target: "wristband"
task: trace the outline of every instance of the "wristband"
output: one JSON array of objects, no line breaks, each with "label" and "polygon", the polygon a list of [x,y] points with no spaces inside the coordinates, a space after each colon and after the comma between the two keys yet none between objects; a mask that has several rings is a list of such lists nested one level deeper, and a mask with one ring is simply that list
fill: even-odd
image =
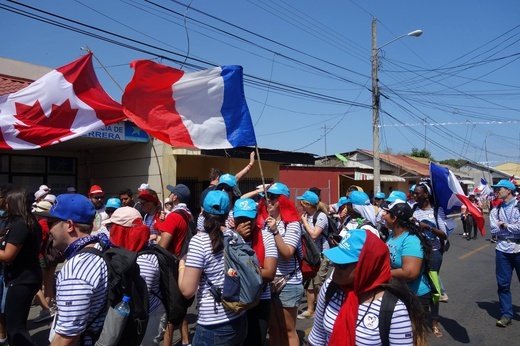
[{"label": "wristband", "polygon": [[252,165],[250,162],[247,166],[247,167],[249,171],[252,167]]},{"label": "wristband", "polygon": [[181,266],[177,269],[180,270],[182,270],[186,268],[185,266]]},{"label": "wristband", "polygon": [[272,233],[273,237],[279,234],[279,231],[275,231],[277,232]]}]

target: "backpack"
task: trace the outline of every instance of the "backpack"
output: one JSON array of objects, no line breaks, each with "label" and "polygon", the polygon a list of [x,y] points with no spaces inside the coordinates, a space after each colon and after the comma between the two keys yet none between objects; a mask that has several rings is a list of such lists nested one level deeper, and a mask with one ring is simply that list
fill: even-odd
[{"label": "backpack", "polygon": [[241,237],[225,235],[223,240],[224,250],[224,263],[225,267],[224,284],[222,288],[214,286],[210,280],[206,280],[210,286],[210,291],[216,302],[220,303],[227,309],[234,312],[239,312],[250,309],[258,305],[264,286],[261,274],[261,269],[255,251],[243,241]]},{"label": "backpack", "polygon": [[179,216],[180,214],[186,223],[187,223],[188,227],[186,234],[179,256],[179,258],[181,258],[185,255],[186,255],[188,251],[188,247],[191,239],[197,232],[196,228],[196,224],[193,218],[185,211],[183,211],[179,209],[176,210],[172,212],[179,214]]},{"label": "backpack", "polygon": [[[149,304],[148,290],[145,281],[140,275],[139,265],[136,263],[137,253],[125,249],[120,247],[113,247],[108,249],[103,252],[93,247],[85,247],[78,253],[91,253],[103,258],[107,264],[108,276],[108,293],[106,309],[102,309],[98,315],[104,312],[107,313],[109,307],[115,307],[122,299],[124,294],[130,297],[130,314],[123,329],[121,336],[117,345],[126,346],[139,346],[145,334],[147,328]],[[85,333],[91,334],[93,340],[97,340],[103,328],[97,333],[89,333],[89,326],[87,326]],[[97,316],[92,320],[94,321],[100,316]]]},{"label": "backpack", "polygon": [[192,305],[194,298],[186,299],[179,290],[178,283],[178,274],[179,260],[180,258],[173,255],[167,250],[156,244],[153,244],[150,249],[144,250],[139,252],[139,255],[146,254],[154,254],[158,259],[160,274],[159,287],[160,292],[151,292],[156,296],[160,297],[167,315],[167,321],[175,326],[180,324],[186,316],[188,308]]},{"label": "backpack", "polygon": [[[333,236],[339,236],[340,232],[340,229],[338,229],[337,222],[335,219],[327,215],[328,224],[327,228],[323,230],[323,234],[327,240],[330,246],[331,247],[337,246],[332,242]],[[316,225],[317,220],[320,213],[324,212],[320,210],[316,210],[318,211],[313,215],[313,224]]]},{"label": "backpack", "polygon": [[303,281],[314,278],[317,274],[319,270],[321,263],[321,252],[316,246],[310,235],[306,231],[302,229],[301,234],[301,240],[302,244],[303,256],[299,261],[300,270],[302,271]]},{"label": "backpack", "polygon": [[[379,314],[379,330],[381,341],[383,346],[387,346],[390,345],[389,338],[392,316],[398,299],[394,294],[387,290],[385,290],[383,295],[380,309]],[[331,281],[328,286],[325,295],[325,308],[327,307],[335,293],[340,289],[339,285]]]}]

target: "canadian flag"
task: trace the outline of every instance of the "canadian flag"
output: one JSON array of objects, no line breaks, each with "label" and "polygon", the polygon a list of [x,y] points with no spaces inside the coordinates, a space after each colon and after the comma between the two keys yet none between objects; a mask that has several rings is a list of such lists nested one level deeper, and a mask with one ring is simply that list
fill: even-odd
[{"label": "canadian flag", "polygon": [[35,149],[48,146],[74,138],[86,133],[117,122],[126,118],[119,103],[114,100],[104,91],[96,77],[92,62],[92,53],[89,53],[66,65],[48,73],[25,88],[11,94],[0,96],[0,149],[12,149],[16,150]]}]

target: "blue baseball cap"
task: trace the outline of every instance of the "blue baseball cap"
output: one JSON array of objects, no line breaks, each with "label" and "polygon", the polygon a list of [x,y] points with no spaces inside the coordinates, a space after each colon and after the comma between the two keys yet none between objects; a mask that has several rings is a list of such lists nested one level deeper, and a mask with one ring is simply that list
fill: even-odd
[{"label": "blue baseball cap", "polygon": [[178,184],[174,186],[170,185],[167,185],[167,189],[175,195],[177,196],[178,200],[182,203],[188,203],[191,195],[189,188],[186,185],[182,184]]},{"label": "blue baseball cap", "polygon": [[352,191],[349,196],[347,202],[356,205],[370,205],[370,199],[368,195],[364,192],[358,191]]},{"label": "blue baseball cap", "polygon": [[416,185],[417,184],[413,184],[410,188],[409,191],[413,193],[415,189]]},{"label": "blue baseball cap", "polygon": [[116,209],[121,207],[121,202],[119,198],[109,198],[106,203],[105,206],[107,208],[112,208]]},{"label": "blue baseball cap", "polygon": [[347,232],[339,244],[339,245],[329,250],[323,251],[323,255],[324,255],[332,262],[338,264],[348,264],[358,262],[361,251],[366,240],[367,234],[367,230],[358,229],[354,229]]},{"label": "blue baseball cap", "polygon": [[296,199],[301,200],[307,201],[313,205],[317,205],[319,202],[319,198],[317,194],[309,190],[307,190],[301,196],[297,196]]},{"label": "blue baseball cap", "polygon": [[62,220],[71,220],[76,223],[85,224],[90,224],[94,219],[96,212],[93,204],[87,197],[80,194],[62,194],[57,196],[55,204],[52,207],[49,212],[49,216],[55,218]]},{"label": "blue baseball cap", "polygon": [[377,194],[376,192],[375,198],[378,199],[384,199],[386,196],[384,192],[378,192]]},{"label": "blue baseball cap", "polygon": [[222,185],[226,185],[232,188],[237,185],[237,181],[235,176],[231,174],[224,174],[220,176],[218,186],[217,184],[217,189],[221,189],[225,188],[220,186]]},{"label": "blue baseball cap", "polygon": [[228,194],[223,191],[217,190],[208,192],[203,202],[203,207],[204,211],[210,214],[220,215],[224,215],[228,213],[230,208],[230,202]]},{"label": "blue baseball cap", "polygon": [[346,197],[341,197],[337,203],[337,205],[338,209],[342,207],[342,206],[347,204],[348,202],[348,198]]},{"label": "blue baseball cap", "polygon": [[492,188],[496,188],[503,187],[510,190],[514,192],[516,188],[514,184],[510,181],[506,179],[501,179],[497,184],[493,185],[491,185]]},{"label": "blue baseball cap", "polygon": [[275,182],[267,191],[269,193],[280,195],[285,195],[286,197],[290,198],[290,191],[288,187],[284,184],[279,182]]},{"label": "blue baseball cap", "polygon": [[406,195],[404,192],[397,190],[395,190],[391,192],[389,196],[386,200],[387,202],[391,203],[398,199],[404,201],[406,201],[407,200]]},{"label": "blue baseball cap", "polygon": [[233,211],[233,216],[236,217],[244,217],[248,218],[253,219],[256,217],[257,213],[257,205],[255,201],[249,198],[244,198],[242,199],[238,199],[235,203]]}]

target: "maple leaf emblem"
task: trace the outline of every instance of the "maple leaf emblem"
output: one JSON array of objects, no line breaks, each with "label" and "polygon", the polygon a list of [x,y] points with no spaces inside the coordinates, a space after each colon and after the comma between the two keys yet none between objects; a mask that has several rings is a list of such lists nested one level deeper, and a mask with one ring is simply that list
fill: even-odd
[{"label": "maple leaf emblem", "polygon": [[16,118],[25,124],[14,124],[14,126],[19,132],[17,137],[27,142],[32,143],[41,147],[48,146],[66,136],[73,134],[70,128],[76,116],[78,109],[72,109],[68,99],[60,105],[53,104],[51,112],[48,118],[43,111],[39,101],[36,101],[32,107],[21,103],[15,103],[16,109]]}]

